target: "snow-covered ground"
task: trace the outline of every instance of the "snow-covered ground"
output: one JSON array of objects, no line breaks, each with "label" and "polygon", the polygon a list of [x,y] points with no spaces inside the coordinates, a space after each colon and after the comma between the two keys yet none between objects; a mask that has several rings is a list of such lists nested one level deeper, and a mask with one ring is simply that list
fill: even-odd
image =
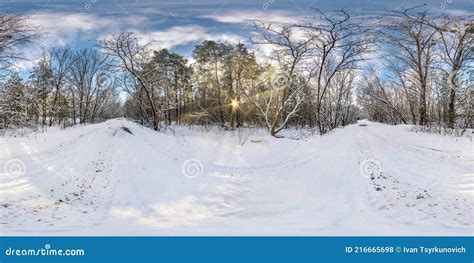
[{"label": "snow-covered ground", "polygon": [[59,130],[51,129],[46,133],[20,138],[0,138],[0,234],[5,235],[473,235],[474,182],[472,137],[456,138],[430,134],[409,132],[409,126],[391,126],[365,121],[336,130],[324,136],[314,136],[299,140],[273,138],[254,131],[209,131],[178,127],[174,135],[155,132],[125,120],[117,119],[98,124]]}]

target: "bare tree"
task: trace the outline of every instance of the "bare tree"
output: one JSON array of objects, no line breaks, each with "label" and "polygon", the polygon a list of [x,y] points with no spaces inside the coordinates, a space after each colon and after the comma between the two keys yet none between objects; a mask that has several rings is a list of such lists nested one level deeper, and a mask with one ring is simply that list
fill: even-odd
[{"label": "bare tree", "polygon": [[[404,105],[402,90],[396,89],[381,81],[380,77],[376,75],[373,71],[369,71],[361,83],[361,87],[359,90],[359,103],[369,110],[369,115],[377,120],[383,122],[387,121],[393,124],[397,124],[401,123],[408,124],[403,113],[403,103]],[[384,119],[388,117],[389,120]]]},{"label": "bare tree", "polygon": [[435,60],[436,30],[429,26],[431,18],[426,11],[420,12],[415,11],[417,7],[406,9],[402,12],[394,11],[387,14],[381,20],[382,28],[379,32],[384,38],[389,54],[386,58],[391,59],[399,65],[400,69],[404,71],[407,78],[416,88],[418,97],[419,121],[420,126],[428,123],[427,110],[427,98],[429,90],[429,78]]},{"label": "bare tree", "polygon": [[71,67],[71,84],[74,85],[77,96],[77,102],[79,109],[79,115],[80,123],[85,123],[94,118],[94,114],[99,106],[103,96],[101,96],[104,90],[108,88],[107,86],[112,85],[112,72],[108,57],[101,54],[98,51],[89,49],[83,49],[76,52],[74,56],[74,60]]},{"label": "bare tree", "polygon": [[52,83],[53,91],[50,114],[49,126],[52,126],[54,122],[58,119],[58,113],[62,110],[60,100],[63,95],[62,93],[65,89],[67,84],[71,66],[73,61],[72,52],[68,46],[64,48],[51,48],[48,58],[49,58],[48,64],[52,75]]},{"label": "bare tree", "polygon": [[472,64],[474,60],[474,53],[472,47],[474,44],[474,23],[472,23],[473,17],[461,17],[456,19],[445,16],[441,22],[431,21],[430,25],[436,30],[440,41],[442,65],[437,68],[446,74],[449,85],[449,91],[447,125],[448,128],[454,128],[456,113],[456,105],[457,93],[461,92],[461,88],[467,86],[462,77],[464,71],[472,71]]},{"label": "bare tree", "polygon": [[36,28],[28,23],[28,17],[23,15],[11,14],[0,14],[0,71],[4,71],[14,66],[14,61],[22,58],[21,54],[19,51],[20,48],[32,42],[32,41],[39,36],[36,32]]},{"label": "bare tree", "polygon": [[352,97],[353,91],[355,87],[356,71],[352,70],[346,70],[337,73],[333,79],[333,83],[331,84],[326,97],[324,106],[327,117],[329,128],[332,129],[336,128],[340,126],[344,126],[350,123],[354,120],[354,107]]},{"label": "bare tree", "polygon": [[367,54],[371,52],[373,47],[374,41],[371,37],[369,28],[362,26],[362,23],[355,21],[348,12],[342,10],[328,15],[318,10],[315,10],[316,14],[309,22],[300,25],[311,38],[315,40],[311,42],[311,47],[314,60],[315,73],[314,94],[316,98],[315,104],[316,110],[315,109],[316,120],[320,133],[325,133],[327,128],[331,126],[331,122],[324,112],[324,101],[328,92],[336,77],[344,72],[358,70],[361,62],[367,59]]},{"label": "bare tree", "polygon": [[[102,41],[101,48],[106,52],[118,60],[120,64],[120,68],[131,76],[138,86],[136,87],[143,91],[145,95],[147,104],[151,109],[151,119],[150,121],[153,129],[158,131],[159,127],[160,109],[156,104],[155,97],[155,92],[153,88],[153,84],[146,78],[149,73],[145,67],[145,66],[149,60],[149,47],[150,43],[140,44],[138,40],[133,33],[127,32],[124,32],[112,35],[111,37]],[[127,89],[128,94],[141,102],[138,103],[144,107],[144,105],[137,96],[140,91],[136,92],[137,91],[131,92]]]},{"label": "bare tree", "polygon": [[250,93],[243,91],[246,97],[256,107],[263,118],[266,126],[270,133],[274,136],[285,127],[290,119],[296,115],[299,110],[304,97],[302,91],[311,78],[313,72],[304,72],[304,65],[306,60],[310,57],[311,53],[310,45],[314,40],[315,36],[297,36],[297,26],[284,26],[280,28],[261,22],[255,22],[254,27],[261,34],[254,41],[255,44],[268,46],[273,49],[275,57],[272,58],[278,63],[278,69],[268,82],[269,87],[264,93],[258,95],[264,99],[260,101],[255,97],[253,99]]}]

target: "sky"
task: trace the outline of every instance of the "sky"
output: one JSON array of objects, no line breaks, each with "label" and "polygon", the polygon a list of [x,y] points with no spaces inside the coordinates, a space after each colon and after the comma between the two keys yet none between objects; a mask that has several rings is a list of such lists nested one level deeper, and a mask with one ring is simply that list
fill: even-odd
[{"label": "sky", "polygon": [[[371,14],[389,9],[400,9],[404,7],[411,7],[426,3],[425,8],[433,12],[446,13],[452,15],[474,15],[474,0],[436,0],[424,1],[356,0],[352,1],[334,0],[246,0],[236,1],[232,0],[176,1],[169,0],[159,1],[135,0],[126,1],[118,0],[91,0],[67,1],[45,0],[0,0],[0,12],[28,14],[33,24],[37,25],[44,34],[39,40],[40,44],[25,51],[25,56],[30,59],[39,56],[41,49],[53,46],[70,46],[74,48],[91,47],[97,44],[97,41],[115,32],[122,31],[132,31],[145,40],[154,40],[153,49],[166,48],[179,53],[189,58],[194,46],[205,40],[217,40],[232,43],[248,43],[252,31],[248,24],[257,19],[277,24],[295,22],[309,17],[315,8],[325,11],[334,11],[342,8],[355,14]],[[28,60],[20,63],[22,67],[28,67]]]}]

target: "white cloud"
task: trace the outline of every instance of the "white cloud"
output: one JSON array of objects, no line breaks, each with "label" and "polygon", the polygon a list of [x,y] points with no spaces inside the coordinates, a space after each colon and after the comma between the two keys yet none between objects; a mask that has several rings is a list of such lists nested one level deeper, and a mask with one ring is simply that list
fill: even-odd
[{"label": "white cloud", "polygon": [[225,23],[242,24],[246,24],[255,21],[259,20],[264,21],[268,23],[279,24],[286,24],[298,22],[299,21],[299,17],[286,12],[265,10],[254,12],[250,11],[246,10],[247,11],[234,11],[221,14],[205,15],[201,18],[207,18],[212,19],[216,21]]},{"label": "white cloud", "polygon": [[240,36],[230,33],[210,33],[208,29],[198,25],[176,26],[163,30],[149,32],[139,29],[149,18],[142,16],[128,16],[115,18],[109,17],[99,17],[91,14],[79,13],[42,13],[29,16],[32,24],[39,26],[44,36],[40,40],[40,46],[46,48],[54,46],[63,46],[76,42],[79,36],[90,35],[92,41],[103,38],[114,32],[121,30],[128,30],[136,33],[136,35],[144,40],[154,40],[156,47],[169,48],[179,45],[183,45],[195,42],[199,42],[207,39],[212,40],[226,41],[232,43],[245,42]]},{"label": "white cloud", "polygon": [[79,29],[90,30],[102,25],[105,21],[101,19],[99,20],[95,17],[90,15],[78,13],[38,13],[30,16],[32,23],[38,25],[47,29],[56,28],[67,28],[73,30]]},{"label": "white cloud", "polygon": [[206,29],[200,26],[196,25],[192,25],[188,26],[178,26],[172,27],[162,31],[145,32],[141,31],[136,31],[137,36],[141,39],[146,40],[153,40],[155,46],[162,48],[170,48],[174,46],[192,43],[204,39],[209,38],[209,36]]},{"label": "white cloud", "polygon": [[95,15],[83,13],[40,13],[29,16],[32,24],[40,27],[40,31],[47,35],[43,39],[44,42],[54,43],[55,46],[62,46],[70,43],[76,41],[78,34],[85,33],[97,33],[100,31],[102,35],[106,31],[114,31],[126,26],[137,26],[141,25],[149,19],[143,16],[129,16],[113,18],[114,17],[100,17]]},{"label": "white cloud", "polygon": [[466,10],[456,9],[452,9],[446,8],[448,9],[445,9],[441,12],[448,14],[448,15],[457,16],[469,16],[474,14],[473,12]]},{"label": "white cloud", "polygon": [[137,27],[148,21],[148,17],[135,15],[116,17],[106,17],[85,13],[44,12],[42,13],[34,13],[29,16],[29,22],[33,25],[37,27],[41,37],[33,44],[24,50],[23,55],[25,59],[16,61],[15,65],[20,70],[26,70],[31,68],[40,56],[44,48],[46,50],[52,47],[61,47],[69,45],[73,45],[80,39],[94,42],[102,35],[107,35],[107,32],[112,32],[126,28]]},{"label": "white cloud", "polygon": [[81,32],[91,31],[97,28],[103,27],[105,25],[106,21],[102,19],[97,19],[93,16],[82,14],[47,13],[43,13],[41,14],[35,14],[30,17],[32,24],[40,27],[40,32],[42,32],[41,44],[47,47],[52,45],[59,46],[63,46],[73,41],[78,33]]},{"label": "white cloud", "polygon": [[110,28],[118,23],[112,19],[102,18],[98,19],[95,15],[80,13],[55,13],[46,12],[44,13],[36,13],[29,16],[29,20],[31,24],[37,27],[41,37],[33,44],[26,48],[23,54],[24,60],[18,60],[15,64],[19,70],[23,70],[31,68],[40,56],[43,49],[48,49],[54,46],[56,47],[60,47],[72,44],[77,40],[79,34],[84,34],[96,32],[105,28]]},{"label": "white cloud", "polygon": [[136,35],[145,42],[151,40],[153,41],[152,48],[156,49],[163,48],[171,48],[175,46],[188,44],[195,43],[197,44],[202,41],[207,40],[211,40],[222,41],[232,43],[245,42],[244,39],[239,36],[234,34],[224,33],[210,33],[207,28],[197,25],[189,25],[187,26],[177,26],[169,28],[165,30],[159,31],[146,32],[140,31],[135,31]]}]

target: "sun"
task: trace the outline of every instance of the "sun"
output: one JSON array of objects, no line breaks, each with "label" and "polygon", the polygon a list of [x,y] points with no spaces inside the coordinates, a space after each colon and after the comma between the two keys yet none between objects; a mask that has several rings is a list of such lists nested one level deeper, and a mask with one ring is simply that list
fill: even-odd
[{"label": "sun", "polygon": [[231,102],[231,104],[230,104],[234,109],[239,107],[239,101],[236,99],[232,99]]}]

